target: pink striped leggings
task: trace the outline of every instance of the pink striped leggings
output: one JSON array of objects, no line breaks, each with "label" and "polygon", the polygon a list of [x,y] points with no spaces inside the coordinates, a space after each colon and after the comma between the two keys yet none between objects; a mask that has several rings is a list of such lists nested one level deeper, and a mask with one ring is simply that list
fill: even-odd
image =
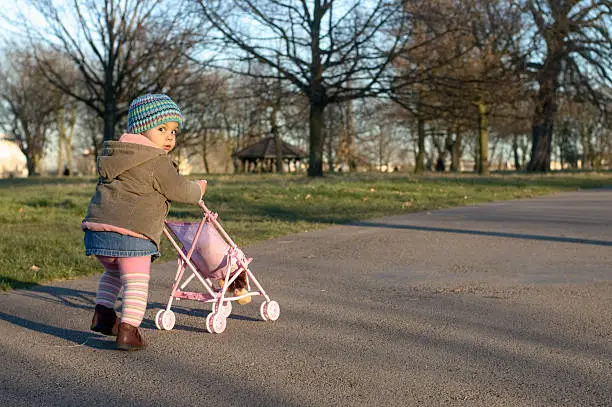
[{"label": "pink striped leggings", "polygon": [[121,314],[121,321],[136,327],[140,326],[143,319],[146,308],[148,295],[148,289],[150,274],[151,256],[133,257],[112,257],[97,255],[97,259],[101,262],[105,269],[99,281],[96,298],[96,303],[114,309],[120,290],[123,286],[123,298]]}]

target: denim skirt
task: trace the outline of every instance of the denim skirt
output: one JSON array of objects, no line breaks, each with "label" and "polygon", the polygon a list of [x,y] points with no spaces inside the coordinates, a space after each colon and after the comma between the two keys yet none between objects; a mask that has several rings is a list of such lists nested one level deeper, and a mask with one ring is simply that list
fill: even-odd
[{"label": "denim skirt", "polygon": [[99,255],[113,257],[135,257],[152,256],[152,261],[158,258],[160,254],[155,244],[150,240],[121,234],[115,232],[97,231],[85,230],[84,242],[86,251],[86,255]]}]

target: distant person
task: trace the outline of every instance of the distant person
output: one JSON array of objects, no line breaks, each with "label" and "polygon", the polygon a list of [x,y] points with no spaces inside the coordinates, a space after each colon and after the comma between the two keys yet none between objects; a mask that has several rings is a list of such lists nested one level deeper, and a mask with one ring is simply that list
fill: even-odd
[{"label": "distant person", "polygon": [[[122,135],[118,141],[105,141],[97,161],[99,179],[82,225],[86,255],[95,255],[105,269],[98,283],[95,308],[91,330],[116,337],[116,347],[121,350],[136,350],[144,348],[146,344],[138,329],[143,319],[147,304],[151,262],[159,256],[159,245],[164,221],[172,201],[195,204],[199,202],[206,190],[206,180],[190,181],[179,174],[178,167],[167,154],[174,148],[178,132],[183,124],[183,116],[179,108],[171,98],[162,94],[147,94],[134,99],[129,107],[127,133]],[[123,288],[123,299],[120,321],[114,309],[121,288]]]}]

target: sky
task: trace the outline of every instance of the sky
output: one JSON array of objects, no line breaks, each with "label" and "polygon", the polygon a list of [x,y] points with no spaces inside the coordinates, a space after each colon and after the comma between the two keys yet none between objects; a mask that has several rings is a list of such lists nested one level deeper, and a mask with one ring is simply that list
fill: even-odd
[{"label": "sky", "polygon": [[0,34],[4,38],[13,38],[18,37],[22,29],[21,25],[22,19],[20,15],[20,11],[27,18],[29,22],[35,25],[40,26],[44,25],[44,19],[38,12],[29,5],[27,0],[14,0],[12,1],[6,0],[2,2],[2,6],[0,9]]}]

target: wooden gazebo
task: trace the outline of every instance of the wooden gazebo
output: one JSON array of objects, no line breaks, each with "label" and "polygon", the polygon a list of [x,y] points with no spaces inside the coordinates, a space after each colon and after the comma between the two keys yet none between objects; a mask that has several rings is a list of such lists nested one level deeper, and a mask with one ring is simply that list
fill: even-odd
[{"label": "wooden gazebo", "polygon": [[[274,172],[276,168],[277,152],[275,139],[274,135],[263,139],[239,151],[233,153],[231,157],[240,162],[240,171],[245,172]],[[281,156],[284,164],[289,172],[293,169],[299,168],[300,163],[308,156],[305,152],[297,147],[285,142],[281,140]]]}]

